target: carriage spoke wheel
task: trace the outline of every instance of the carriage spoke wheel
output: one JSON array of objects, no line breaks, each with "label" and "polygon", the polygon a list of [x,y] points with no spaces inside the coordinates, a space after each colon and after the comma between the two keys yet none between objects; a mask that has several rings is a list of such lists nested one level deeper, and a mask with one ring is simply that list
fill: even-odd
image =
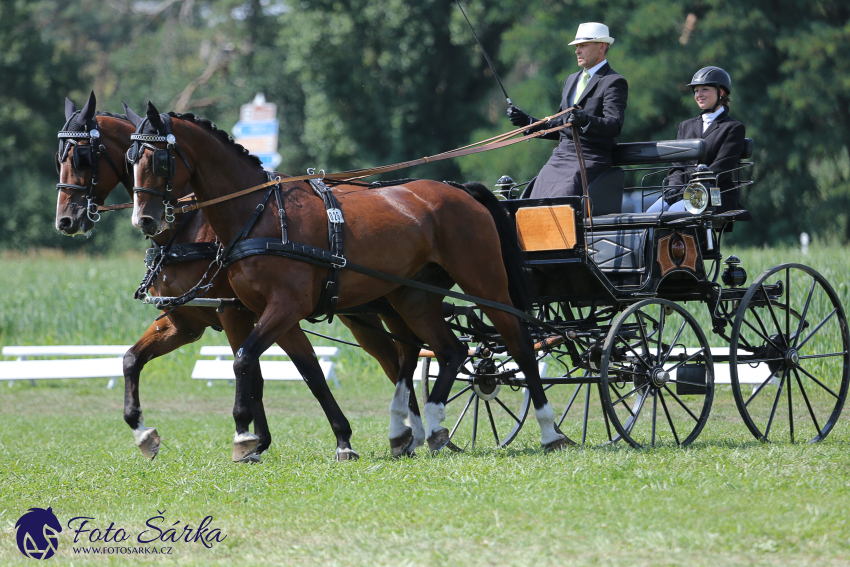
[{"label": "carriage spoke wheel", "polygon": [[617,435],[635,447],[663,445],[687,445],[697,438],[708,418],[714,395],[714,377],[711,353],[705,336],[693,316],[677,304],[662,299],[649,299],[632,305],[614,320],[604,343],[600,374],[600,395],[602,404]]},{"label": "carriage spoke wheel", "polygon": [[850,374],[850,347],[848,339],[848,327],[843,308],[834,290],[817,271],[799,264],[783,264],[765,271],[752,284],[738,306],[730,342],[730,370],[733,394],[741,416],[751,433],[758,439],[765,441],[791,441],[806,440],[811,443],[824,439],[835,425],[846,399]]},{"label": "carriage spoke wheel", "polygon": [[[517,385],[518,380],[503,372],[507,369],[516,367],[508,360],[490,359],[470,359],[463,366],[469,371],[478,371],[473,376],[459,372],[446,404],[446,420],[444,424],[449,430],[451,443],[447,446],[453,450],[464,450],[478,447],[504,447],[515,440],[528,414],[531,403],[527,388]],[[426,400],[429,390],[429,382],[437,377],[427,374],[428,362],[423,373],[423,393]]]}]

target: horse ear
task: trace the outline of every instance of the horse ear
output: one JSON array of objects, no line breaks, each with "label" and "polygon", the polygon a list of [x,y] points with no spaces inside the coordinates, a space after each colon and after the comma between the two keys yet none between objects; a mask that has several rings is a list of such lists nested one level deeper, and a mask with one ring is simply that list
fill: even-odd
[{"label": "horse ear", "polygon": [[75,104],[71,100],[66,97],[65,106],[65,113],[66,121],[70,119],[77,110]]},{"label": "horse ear", "polygon": [[86,126],[91,121],[95,114],[96,110],[96,98],[93,90],[92,89],[89,99],[81,111],[80,115],[77,118],[77,123],[82,126]]},{"label": "horse ear", "polygon": [[163,134],[165,130],[165,128],[159,113],[155,107],[152,102],[148,101],[146,115],[149,120],[150,124],[155,128],[158,133]]},{"label": "horse ear", "polygon": [[135,127],[139,126],[143,120],[143,118],[139,116],[122,101],[123,108],[128,119]]}]

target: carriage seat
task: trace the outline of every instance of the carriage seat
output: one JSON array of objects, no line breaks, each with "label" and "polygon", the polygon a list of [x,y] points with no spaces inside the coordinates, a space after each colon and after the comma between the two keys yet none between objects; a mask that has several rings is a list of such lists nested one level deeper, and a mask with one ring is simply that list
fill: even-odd
[{"label": "carriage seat", "polygon": [[754,149],[754,143],[753,139],[749,138],[745,138],[745,144],[744,149],[740,158],[742,160],[749,159],[752,157]]},{"label": "carriage seat", "polygon": [[[612,153],[612,167],[602,173],[589,184],[588,191],[593,207],[593,215],[621,214],[625,180],[625,173],[620,166],[629,165],[643,165],[665,163],[671,163],[675,161],[700,160],[704,158],[706,147],[705,141],[701,139],[691,139],[687,140],[669,140],[650,142],[638,142],[617,144]],[[536,178],[528,183],[520,198],[529,198]]]}]

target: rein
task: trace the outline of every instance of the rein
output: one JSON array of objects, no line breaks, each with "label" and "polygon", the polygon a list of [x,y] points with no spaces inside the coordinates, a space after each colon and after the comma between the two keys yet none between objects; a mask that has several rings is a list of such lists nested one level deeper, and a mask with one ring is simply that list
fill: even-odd
[{"label": "rein", "polygon": [[[349,181],[410,167],[474,154],[509,146],[513,144],[559,131],[571,126],[570,123],[548,129],[538,131],[521,138],[510,139],[534,126],[542,124],[549,120],[556,118],[569,112],[571,108],[540,120],[528,126],[459,148],[442,153],[413,160],[374,168],[352,170],[336,173],[326,173],[322,171],[305,175],[286,178],[282,181],[286,183],[319,179]],[[273,180],[231,194],[205,201],[196,202],[193,194],[176,200],[178,204],[185,202],[195,202],[183,206],[179,209],[184,213],[237,198],[277,184],[278,181]]]}]

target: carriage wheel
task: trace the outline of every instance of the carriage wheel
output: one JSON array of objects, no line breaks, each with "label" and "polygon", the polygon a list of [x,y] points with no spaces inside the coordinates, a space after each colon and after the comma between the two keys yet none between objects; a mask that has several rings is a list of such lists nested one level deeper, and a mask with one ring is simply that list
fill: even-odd
[{"label": "carriage wheel", "polygon": [[[476,445],[483,446],[505,447],[515,440],[528,414],[531,403],[527,388],[512,383],[509,375],[498,376],[512,366],[509,360],[469,358],[458,374],[446,404],[446,425],[450,432],[449,448],[453,450],[473,449]],[[429,375],[430,359],[426,358],[423,366],[422,383],[423,400],[427,400],[430,380],[435,379],[435,375]],[[464,368],[468,372],[474,372],[477,366],[480,370],[478,375],[464,373]],[[489,368],[483,366],[492,363]]]},{"label": "carriage wheel", "polygon": [[699,435],[707,420],[714,396],[714,375],[711,354],[706,338],[693,316],[677,304],[662,299],[649,299],[631,306],[614,320],[605,340],[601,362],[600,397],[611,424],[619,435],[636,448],[661,444],[689,445]]},{"label": "carriage wheel", "polygon": [[811,443],[824,439],[834,427],[845,402],[850,378],[850,348],[847,323],[841,303],[833,289],[819,273],[809,267],[797,264],[783,264],[767,270],[754,281],[739,304],[730,340],[730,371],[733,393],[740,413],[747,427],[756,438],[765,441],[806,439]]}]

